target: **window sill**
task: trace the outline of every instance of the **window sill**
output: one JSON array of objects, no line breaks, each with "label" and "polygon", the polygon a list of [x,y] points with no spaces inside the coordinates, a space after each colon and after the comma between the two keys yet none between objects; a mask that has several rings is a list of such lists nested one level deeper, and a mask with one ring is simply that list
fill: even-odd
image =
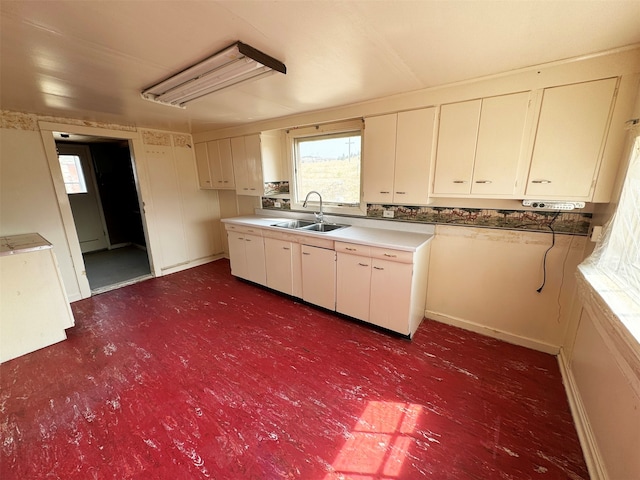
[{"label": "window sill", "polygon": [[618,363],[640,397],[640,303],[606,275],[589,265],[579,265],[577,277],[578,292],[584,307],[591,315],[596,326],[606,343],[612,351]]}]

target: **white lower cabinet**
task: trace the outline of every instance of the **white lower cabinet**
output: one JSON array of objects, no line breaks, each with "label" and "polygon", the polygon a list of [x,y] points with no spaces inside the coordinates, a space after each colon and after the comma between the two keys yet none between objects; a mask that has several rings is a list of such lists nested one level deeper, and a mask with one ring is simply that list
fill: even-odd
[{"label": "white lower cabinet", "polygon": [[334,250],[330,249],[307,245],[302,245],[301,249],[302,271],[302,297],[304,301],[317,305],[330,310],[335,310],[336,300],[336,254]]},{"label": "white lower cabinet", "polygon": [[330,240],[326,238],[316,238],[227,223],[231,270],[234,275],[301,299],[306,302],[362,320],[409,337],[413,335],[423,319],[425,307],[430,244],[426,242],[415,251],[398,250]]},{"label": "white lower cabinet", "polygon": [[239,231],[228,230],[229,256],[230,256],[231,272],[233,275],[262,285],[266,285],[265,249],[262,236],[254,233],[249,233],[240,229]]},{"label": "white lower cabinet", "polygon": [[370,298],[370,309],[369,322],[384,328],[407,335],[415,332],[410,332],[411,316],[411,304],[413,273],[413,264],[403,263],[377,259],[372,259]]},{"label": "white lower cabinet", "polygon": [[366,257],[339,252],[337,255],[337,278],[336,311],[364,321],[369,321],[370,309],[371,259]]},{"label": "white lower cabinet", "polygon": [[348,243],[336,242],[337,260],[337,287],[336,308],[338,312],[379,326],[407,336],[413,335],[423,318],[426,299],[426,280],[429,252],[429,244],[420,248],[415,253],[375,247],[369,247]]},{"label": "white lower cabinet", "polygon": [[290,295],[294,295],[294,258],[298,245],[290,241],[273,238],[264,238],[265,252],[266,276],[266,286],[273,289]]}]

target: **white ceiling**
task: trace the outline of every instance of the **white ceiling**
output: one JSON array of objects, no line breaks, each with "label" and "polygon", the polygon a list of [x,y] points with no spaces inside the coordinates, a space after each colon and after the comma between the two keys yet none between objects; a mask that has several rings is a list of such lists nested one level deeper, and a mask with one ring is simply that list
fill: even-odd
[{"label": "white ceiling", "polygon": [[[0,105],[2,109],[103,122],[197,132],[338,106],[606,50],[640,42],[640,1],[569,1],[515,0],[509,1],[277,0],[187,1],[58,1],[1,0]],[[141,90],[238,40],[246,43],[284,62],[288,71],[194,101],[185,110],[154,104],[140,98]]]}]

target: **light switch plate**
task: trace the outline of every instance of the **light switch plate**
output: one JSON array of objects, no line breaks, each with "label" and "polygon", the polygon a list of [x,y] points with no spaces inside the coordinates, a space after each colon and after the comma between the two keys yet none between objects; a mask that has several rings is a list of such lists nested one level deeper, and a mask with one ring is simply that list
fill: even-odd
[{"label": "light switch plate", "polygon": [[392,210],[383,210],[383,218],[394,218],[394,211]]}]

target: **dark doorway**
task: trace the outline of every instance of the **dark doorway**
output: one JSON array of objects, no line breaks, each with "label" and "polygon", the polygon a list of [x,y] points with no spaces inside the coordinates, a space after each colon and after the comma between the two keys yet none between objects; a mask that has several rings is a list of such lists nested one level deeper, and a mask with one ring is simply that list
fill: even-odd
[{"label": "dark doorway", "polygon": [[[89,284],[94,294],[151,277],[151,271],[136,182],[128,141],[90,138],[85,138],[83,142],[56,141],[59,157],[82,252]],[[62,166],[63,155],[68,164]]]}]

